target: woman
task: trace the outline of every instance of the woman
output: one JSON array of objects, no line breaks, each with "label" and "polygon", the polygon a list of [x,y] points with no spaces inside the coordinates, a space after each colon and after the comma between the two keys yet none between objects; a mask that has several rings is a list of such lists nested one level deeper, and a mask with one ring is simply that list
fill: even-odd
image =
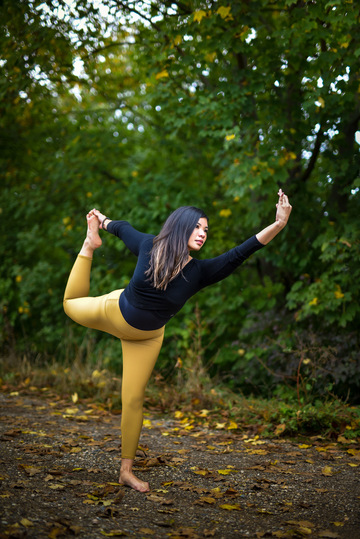
[{"label": "woman", "polygon": [[[87,236],[70,274],[64,296],[64,310],[69,317],[81,325],[109,333],[121,339],[123,353],[122,408],[121,430],[122,434],[122,458],[119,482],[142,492],[149,492],[149,484],[137,478],[132,472],[133,462],[138,444],[143,419],[142,412],[145,389],[161,348],[165,325],[170,318],[179,311],[186,301],[200,289],[226,278],[247,258],[274,238],[287,223],[292,208],[286,196],[280,189],[275,222],[242,244],[214,259],[198,260],[191,257],[190,252],[199,251],[207,239],[208,219],[202,211],[193,207],[181,207],[174,211],[167,219],[158,236],[141,233],[125,221],[113,221],[96,209],[91,210],[87,215]],[[88,297],[90,286],[90,274],[93,252],[103,244],[99,234],[99,228],[106,230],[122,239],[126,246],[139,258],[132,278],[125,290],[116,290],[100,297]]]}]

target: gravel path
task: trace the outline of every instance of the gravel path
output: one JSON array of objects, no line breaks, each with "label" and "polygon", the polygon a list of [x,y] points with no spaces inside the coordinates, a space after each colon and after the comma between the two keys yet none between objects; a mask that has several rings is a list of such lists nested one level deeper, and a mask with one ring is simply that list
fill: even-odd
[{"label": "gravel path", "polygon": [[149,494],[142,494],[117,484],[119,465],[119,415],[114,415],[94,405],[78,405],[55,398],[16,394],[0,394],[0,485],[0,538],[48,538],[67,537],[94,538],[123,536],[147,538],[169,538],[314,537],[360,539],[360,445],[351,442],[331,443],[318,437],[304,444],[281,440],[269,440],[221,429],[213,431],[187,421],[186,417],[176,420],[147,415],[141,441],[142,451],[138,452],[136,473],[143,479],[149,481],[152,489]]}]

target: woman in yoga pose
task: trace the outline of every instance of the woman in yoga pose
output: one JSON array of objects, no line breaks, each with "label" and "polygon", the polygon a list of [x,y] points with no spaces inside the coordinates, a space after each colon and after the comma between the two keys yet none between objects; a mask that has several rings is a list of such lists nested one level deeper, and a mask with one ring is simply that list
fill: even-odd
[{"label": "woman in yoga pose", "polygon": [[[286,196],[280,189],[275,221],[270,225],[240,245],[213,259],[199,260],[190,256],[190,252],[199,251],[207,239],[208,227],[208,218],[200,209],[187,206],[179,208],[168,217],[158,236],[136,231],[128,222],[112,220],[94,208],[87,215],[87,234],[81,250],[70,273],[64,296],[64,310],[71,319],[84,326],[106,332],[122,340],[123,357],[121,435],[122,433],[122,457],[119,482],[142,492],[149,492],[149,484],[137,478],[132,472],[133,462],[138,445],[143,419],[142,411],[145,389],[161,348],[166,324],[196,292],[227,277],[253,253],[271,241],[286,225],[292,208]],[[118,236],[138,259],[132,279],[124,290],[116,290],[100,297],[89,297],[90,275],[93,253],[102,243],[99,233],[99,228]]]}]

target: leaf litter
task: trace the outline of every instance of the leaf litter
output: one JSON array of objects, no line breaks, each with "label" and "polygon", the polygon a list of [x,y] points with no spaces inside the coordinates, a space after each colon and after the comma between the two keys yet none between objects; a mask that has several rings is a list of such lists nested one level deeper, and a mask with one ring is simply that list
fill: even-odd
[{"label": "leaf litter", "polygon": [[0,538],[35,538],[82,537],[88,539],[103,537],[205,538],[270,537],[311,537],[360,539],[360,519],[358,507],[360,499],[360,479],[356,469],[360,463],[360,441],[338,437],[338,443],[329,443],[317,437],[298,443],[280,439],[270,440],[240,432],[232,423],[227,429],[222,422],[213,431],[178,411],[170,419],[155,414],[146,418],[136,461],[135,473],[150,483],[152,491],[143,495],[117,483],[120,461],[119,416],[93,404],[82,404],[73,396],[63,400],[55,396],[13,395],[2,393],[0,397],[1,408],[0,439]]}]

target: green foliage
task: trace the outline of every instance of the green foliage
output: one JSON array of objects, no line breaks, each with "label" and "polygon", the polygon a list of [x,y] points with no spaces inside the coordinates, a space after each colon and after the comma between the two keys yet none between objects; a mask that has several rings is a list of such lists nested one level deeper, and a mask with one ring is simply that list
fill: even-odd
[{"label": "green foliage", "polygon": [[[170,211],[185,203],[203,207],[210,216],[210,236],[203,257],[217,256],[273,221],[278,187],[288,193],[294,208],[289,227],[265,249],[256,254],[228,279],[200,293],[167,327],[167,338],[159,364],[165,372],[175,374],[174,366],[179,357],[188,368],[196,357],[213,374],[222,374],[233,386],[265,395],[284,382],[297,387],[296,371],[304,349],[312,349],[311,362],[322,367],[313,395],[322,394],[331,382],[334,391],[354,399],[358,391],[359,344],[357,334],[359,314],[359,243],[360,215],[359,144],[354,140],[359,126],[359,60],[358,13],[354,2],[302,2],[261,0],[260,4],[236,1],[126,2],[102,1],[102,9],[84,0],[71,2],[6,0],[0,6],[3,28],[1,32],[0,122],[1,130],[1,240],[0,301],[2,347],[30,355],[70,357],[81,352],[86,357],[87,343],[94,342],[98,354],[105,348],[112,364],[118,356],[117,342],[110,346],[108,337],[75,327],[62,312],[62,296],[68,274],[85,232],[84,215],[93,206],[112,217],[127,219],[140,230],[156,233]],[[103,248],[95,255],[91,294],[99,294],[125,286],[131,276],[135,260],[114,237],[105,234]]]}]

